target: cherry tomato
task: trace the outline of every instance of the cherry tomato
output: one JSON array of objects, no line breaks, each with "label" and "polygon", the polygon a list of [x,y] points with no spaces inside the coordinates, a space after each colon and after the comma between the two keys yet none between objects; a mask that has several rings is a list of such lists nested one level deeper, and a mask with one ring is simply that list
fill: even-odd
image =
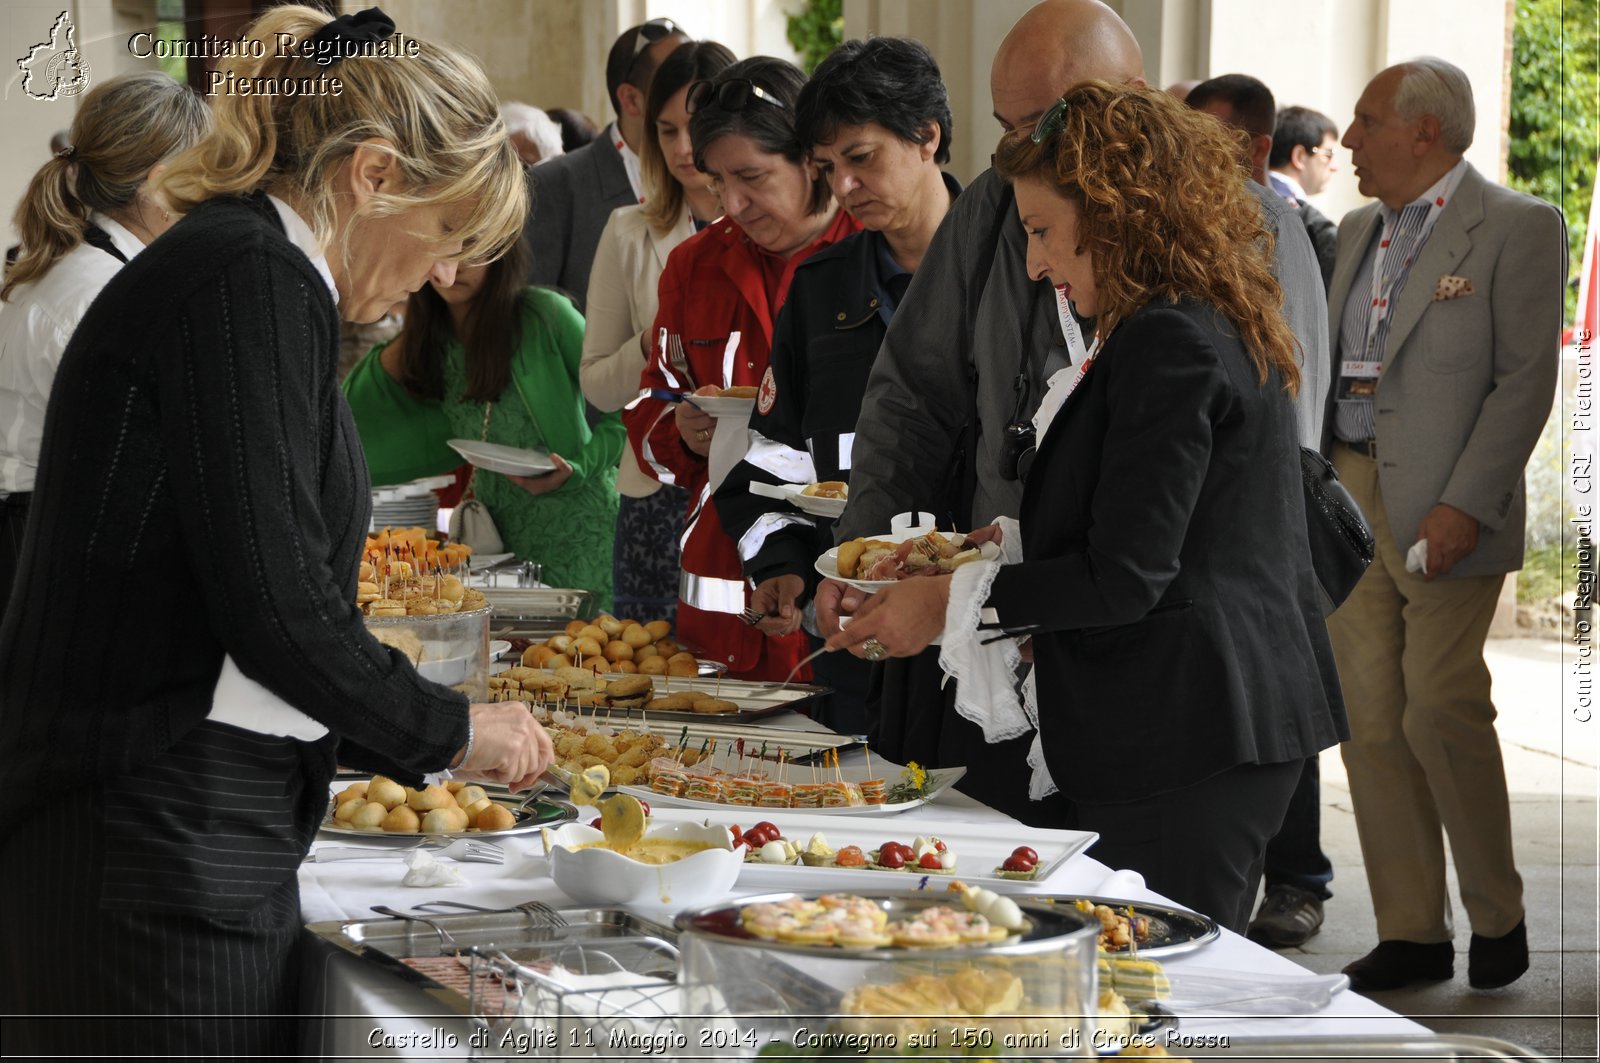
[{"label": "cherry tomato", "polygon": [[926,869],[938,870],[942,869],[942,865],[936,852],[924,853],[917,865]]},{"label": "cherry tomato", "polygon": [[769,842],[776,840],[781,836],[777,827],[770,823],[758,823],[747,830],[744,835],[745,839],[753,842],[757,845],[763,845]]},{"label": "cherry tomato", "polygon": [[881,844],[879,848],[880,854],[892,852],[899,853],[906,857],[914,855],[912,851],[902,843],[890,840]]},{"label": "cherry tomato", "polygon": [[934,844],[936,852],[943,852],[947,851],[946,843],[938,839],[934,839]]},{"label": "cherry tomato", "polygon": [[596,830],[602,830],[602,819],[599,817],[595,817],[590,823],[591,827]]},{"label": "cherry tomato", "polygon": [[638,799],[642,808],[643,814],[647,816],[651,814],[651,807],[648,802],[642,799]]},{"label": "cherry tomato", "polygon": [[759,829],[770,832],[773,838],[781,837],[781,832],[777,826],[770,821],[758,821],[753,829]]},{"label": "cherry tomato", "polygon": [[743,834],[740,827],[736,825],[731,825],[727,828],[732,836],[734,846],[737,847],[743,840]]},{"label": "cherry tomato", "polygon": [[880,849],[877,862],[883,867],[894,868],[902,868],[905,864],[907,859],[896,849]]},{"label": "cherry tomato", "polygon": [[1037,865],[1022,858],[1013,855],[1007,858],[1002,865],[1002,869],[1006,871],[1017,872],[1026,872],[1035,870]]},{"label": "cherry tomato", "polygon": [[1031,864],[1037,865],[1039,858],[1038,854],[1033,848],[1026,846],[1020,846],[1015,849],[1011,855],[1015,857],[1027,860]]}]

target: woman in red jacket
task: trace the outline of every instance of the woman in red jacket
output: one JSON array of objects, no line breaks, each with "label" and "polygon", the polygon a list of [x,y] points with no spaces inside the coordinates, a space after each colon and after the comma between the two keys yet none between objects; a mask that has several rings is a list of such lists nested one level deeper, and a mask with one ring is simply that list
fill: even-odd
[{"label": "woman in red jacket", "polygon": [[[794,106],[806,77],[794,65],[771,57],[752,57],[691,88],[688,101],[697,167],[709,175],[722,198],[725,215],[673,251],[660,281],[654,350],[640,388],[714,394],[721,387],[759,385],[766,370],[774,323],[796,267],[811,254],[858,230],[860,225],[838,207],[796,136]],[[711,499],[708,457],[719,422],[690,405],[646,397],[624,413],[630,439],[644,467],[664,482],[686,487],[689,495],[679,588],[678,635],[683,642],[728,665],[730,677],[782,680],[808,652],[802,632],[772,640],[739,618],[749,601],[738,545],[723,532]]]}]

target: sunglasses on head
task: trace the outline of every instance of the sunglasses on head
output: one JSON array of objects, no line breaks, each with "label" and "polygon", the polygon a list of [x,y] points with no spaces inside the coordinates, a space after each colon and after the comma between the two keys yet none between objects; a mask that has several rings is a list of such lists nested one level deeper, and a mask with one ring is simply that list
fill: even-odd
[{"label": "sunglasses on head", "polygon": [[1068,106],[1067,100],[1063,97],[1057,101],[1041,115],[1031,136],[1032,143],[1038,144],[1053,133],[1063,128]]},{"label": "sunglasses on head", "polygon": [[732,78],[718,83],[707,80],[697,81],[692,85],[686,98],[686,110],[692,114],[713,102],[722,109],[732,112],[741,112],[749,106],[752,99],[759,99],[770,105],[785,108],[783,101],[751,80],[743,78]]},{"label": "sunglasses on head", "polygon": [[670,18],[656,18],[641,24],[636,33],[631,58],[637,58],[640,53],[650,45],[672,34],[680,32],[679,28]]}]

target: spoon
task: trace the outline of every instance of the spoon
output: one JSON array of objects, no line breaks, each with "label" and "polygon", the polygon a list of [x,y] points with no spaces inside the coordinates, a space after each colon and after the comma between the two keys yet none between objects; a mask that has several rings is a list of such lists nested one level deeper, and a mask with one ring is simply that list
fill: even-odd
[{"label": "spoon", "polygon": [[608,767],[602,764],[593,765],[583,770],[581,774],[572,772],[558,765],[552,764],[544,773],[555,779],[567,788],[572,802],[577,805],[596,806],[599,799],[610,785],[611,780]]}]

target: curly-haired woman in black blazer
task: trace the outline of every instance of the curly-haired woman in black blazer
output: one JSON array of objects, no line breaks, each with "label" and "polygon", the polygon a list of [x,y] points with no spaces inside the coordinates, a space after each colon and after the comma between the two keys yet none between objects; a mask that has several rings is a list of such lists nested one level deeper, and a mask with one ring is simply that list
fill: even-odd
[{"label": "curly-haired woman in black blazer", "polygon": [[1138,869],[1151,887],[1242,932],[1248,920],[1266,842],[1276,832],[1305,758],[1346,736],[1343,703],[1315,588],[1306,536],[1292,396],[1298,384],[1295,343],[1278,310],[1282,298],[1263,250],[1268,238],[1227,131],[1159,92],[1089,81],[1074,88],[1031,129],[1016,130],[1002,141],[995,166],[1014,186],[1033,277],[1049,279],[1096,327],[1091,357],[1057,375],[1042,405],[1021,515],[1019,563],[977,562],[947,577],[912,579],[873,596],[833,643],[870,658],[916,653],[943,632],[946,663],[980,639],[979,623],[1032,639],[1041,792],[1055,786],[1072,800],[1076,825],[1102,834],[1094,854],[1111,865]]}]

